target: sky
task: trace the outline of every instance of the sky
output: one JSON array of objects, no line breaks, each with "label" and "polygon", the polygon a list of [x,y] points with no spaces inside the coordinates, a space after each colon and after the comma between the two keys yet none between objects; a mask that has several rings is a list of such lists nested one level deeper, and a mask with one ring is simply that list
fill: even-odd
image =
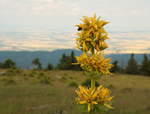
[{"label": "sky", "polygon": [[75,25],[80,23],[81,16],[93,16],[95,13],[103,19],[108,20],[110,23],[106,26],[106,30],[110,33],[109,35],[110,39],[108,40],[109,48],[105,51],[108,53],[149,53],[150,51],[150,0],[0,0],[0,50],[51,50],[58,49],[75,48],[76,29]]}]

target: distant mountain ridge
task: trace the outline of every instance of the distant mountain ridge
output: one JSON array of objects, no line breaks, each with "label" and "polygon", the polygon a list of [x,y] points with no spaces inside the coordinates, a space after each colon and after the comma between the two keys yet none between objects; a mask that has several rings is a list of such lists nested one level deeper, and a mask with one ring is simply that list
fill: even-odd
[{"label": "distant mountain ridge", "polygon": [[36,58],[39,58],[44,68],[48,63],[54,64],[52,65],[57,65],[63,53],[68,54],[70,54],[72,50],[73,51],[74,51],[76,55],[80,55],[81,53],[80,51],[68,49],[63,49],[65,50],[61,50],[47,51],[0,51],[0,62],[4,61],[5,59],[9,58],[16,62],[17,66],[21,68],[26,68],[28,69],[32,68],[32,60]]},{"label": "distant mountain ridge", "polygon": [[[56,65],[58,64],[61,57],[63,53],[67,54],[67,55],[71,53],[71,51],[74,51],[76,56],[79,56],[82,52],[77,50],[69,49],[60,49],[62,50],[46,51],[0,51],[0,62],[4,61],[5,59],[9,58],[16,62],[17,66],[21,68],[29,69],[32,68],[32,60],[35,58],[39,58],[44,68],[45,67],[47,67],[45,66],[49,63],[53,63],[51,64]],[[122,67],[126,66],[127,62],[130,57],[130,54],[110,54],[106,55],[106,57],[110,57],[112,60],[112,61],[116,60],[120,62],[119,63]],[[143,54],[135,54],[135,58],[139,64],[141,62],[143,58]],[[148,54],[149,59],[150,58],[150,54]]]}]

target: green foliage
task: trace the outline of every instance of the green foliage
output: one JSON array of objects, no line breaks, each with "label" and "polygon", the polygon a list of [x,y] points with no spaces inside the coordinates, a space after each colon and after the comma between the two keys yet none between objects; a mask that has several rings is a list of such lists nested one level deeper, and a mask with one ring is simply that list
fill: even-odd
[{"label": "green foliage", "polygon": [[51,84],[51,82],[50,77],[44,75],[40,77],[40,83],[45,84]]},{"label": "green foliage", "polygon": [[78,86],[77,82],[73,81],[71,81],[70,83],[69,81],[69,86],[72,87],[78,87]]},{"label": "green foliage", "polygon": [[35,77],[37,75],[37,71],[35,70],[31,70],[28,75],[30,77]]},{"label": "green foliage", "polygon": [[118,65],[118,61],[115,61],[111,64],[113,65],[111,69],[109,70],[113,73],[120,72],[120,67]]},{"label": "green foliage", "polygon": [[61,80],[65,81],[63,80],[67,80],[66,76],[62,76],[61,79]]},{"label": "green foliage", "polygon": [[107,109],[104,105],[98,104],[100,105],[95,105],[94,109],[93,114],[97,114],[97,112],[100,112],[102,114],[107,114],[105,113],[109,111],[108,107]]},{"label": "green foliage", "polygon": [[35,58],[32,62],[32,64],[36,67],[34,68],[39,70],[42,69],[42,66],[40,61],[39,58]]},{"label": "green foliage", "polygon": [[[90,87],[91,85],[91,79],[87,79],[80,84],[83,86]],[[100,84],[99,85],[98,81],[95,81],[95,85],[97,88]]]},{"label": "green foliage", "polygon": [[3,68],[3,63],[0,62],[0,68]]},{"label": "green foliage", "polygon": [[38,75],[40,77],[45,75],[44,72],[39,72]]},{"label": "green foliage", "polygon": [[71,61],[72,63],[76,63],[76,60],[75,55],[73,50],[71,53]]},{"label": "green foliage", "polygon": [[131,54],[131,58],[129,59],[128,64],[126,68],[126,72],[130,74],[137,74],[138,72],[138,66],[136,61],[134,57],[134,54]]},{"label": "green foliage", "polygon": [[9,76],[14,76],[22,73],[21,69],[13,68],[9,68],[8,70],[7,68],[6,75]]},{"label": "green foliage", "polygon": [[72,64],[77,62],[75,56],[74,52],[72,51],[70,55],[63,54],[60,60],[60,62],[57,67],[58,69],[65,70],[81,70],[80,66],[78,65],[76,65]]},{"label": "green foliage", "polygon": [[3,81],[5,85],[15,85],[16,83],[16,81],[12,78],[4,78]]},{"label": "green foliage", "polygon": [[105,106],[98,104],[100,105],[95,105],[94,108],[93,112],[87,112],[87,106],[84,104],[80,105],[82,104],[78,104],[78,107],[76,104],[76,108],[81,111],[82,114],[98,114],[99,111],[100,113],[101,114],[106,114],[107,111],[108,113],[108,108],[105,107]]},{"label": "green foliage", "polygon": [[0,63],[0,68],[7,68],[5,69],[10,68],[16,68],[16,64],[13,60],[9,59],[7,59],[2,63]]},{"label": "green foliage", "polygon": [[52,70],[53,69],[53,65],[49,63],[48,64],[46,70]]},{"label": "green foliage", "polygon": [[149,62],[148,58],[146,54],[143,56],[143,59],[140,70],[141,72],[141,74],[148,75],[150,75],[150,60]]},{"label": "green foliage", "polygon": [[3,67],[6,68],[15,68],[16,66],[15,62],[14,62],[10,59],[6,59],[3,64]]},{"label": "green foliage", "polygon": [[98,80],[102,75],[98,72],[97,71],[87,72],[86,71],[82,73],[90,79]]},{"label": "green foliage", "polygon": [[68,56],[65,54],[63,54],[61,60],[60,58],[60,63],[58,65],[58,69],[65,70],[69,70],[71,66],[71,61],[70,56]]}]

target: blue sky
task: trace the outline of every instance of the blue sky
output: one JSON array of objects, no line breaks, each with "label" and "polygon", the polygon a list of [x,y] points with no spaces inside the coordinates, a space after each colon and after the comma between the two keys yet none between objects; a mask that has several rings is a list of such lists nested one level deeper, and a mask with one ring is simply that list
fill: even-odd
[{"label": "blue sky", "polygon": [[92,16],[95,12],[99,16],[111,22],[106,28],[110,33],[110,40],[108,41],[110,48],[106,51],[109,53],[132,53],[130,52],[141,53],[150,52],[150,19],[150,0],[0,0],[0,39],[1,43],[0,44],[1,50],[50,50],[64,48],[74,48],[75,43],[74,41],[76,29],[74,25],[80,23],[80,18],[83,16]]}]

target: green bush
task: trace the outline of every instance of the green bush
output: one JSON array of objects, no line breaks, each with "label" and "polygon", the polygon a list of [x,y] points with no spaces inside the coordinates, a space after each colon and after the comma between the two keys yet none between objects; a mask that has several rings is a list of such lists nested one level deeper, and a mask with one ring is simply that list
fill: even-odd
[{"label": "green bush", "polygon": [[62,76],[60,80],[64,81],[68,79],[64,76]]},{"label": "green bush", "polygon": [[70,87],[78,87],[78,85],[75,81],[71,81],[69,84]]},{"label": "green bush", "polygon": [[45,84],[51,84],[50,77],[46,76],[42,76],[40,79],[40,83]]},{"label": "green bush", "polygon": [[18,73],[22,73],[21,72],[19,69],[11,68],[6,71],[6,76],[14,76],[18,74]]},{"label": "green bush", "polygon": [[37,71],[35,70],[31,70],[29,73],[29,77],[35,77],[37,75]]},{"label": "green bush", "polygon": [[16,81],[14,79],[10,78],[5,78],[1,81],[4,81],[4,84],[7,85],[12,85],[16,84]]}]

